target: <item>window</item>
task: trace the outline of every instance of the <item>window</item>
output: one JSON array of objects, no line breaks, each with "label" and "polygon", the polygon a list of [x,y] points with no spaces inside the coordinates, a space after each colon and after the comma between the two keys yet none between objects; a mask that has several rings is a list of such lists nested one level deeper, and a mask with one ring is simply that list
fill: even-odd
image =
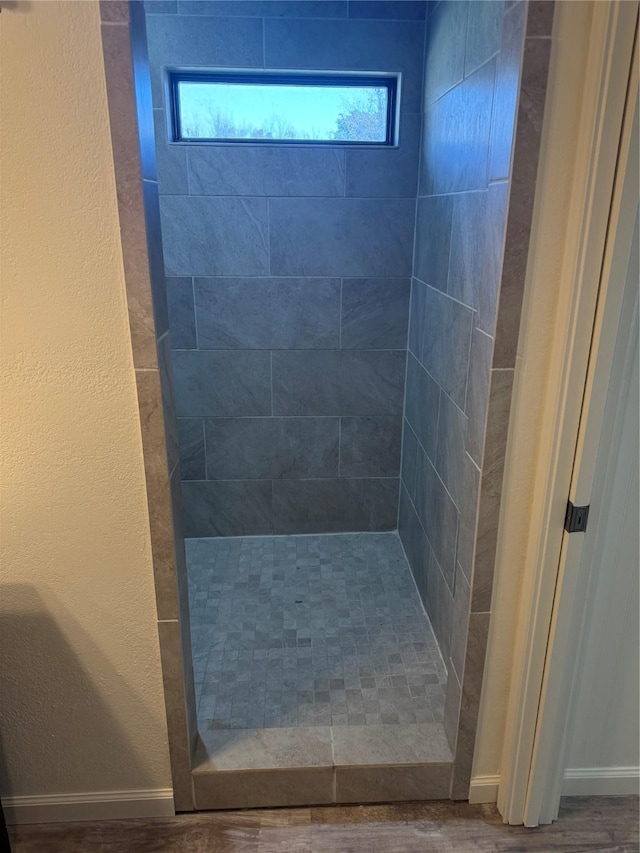
[{"label": "window", "polygon": [[177,142],[227,142],[362,145],[395,145],[395,124],[397,81],[395,76],[303,74],[298,73],[208,73],[172,72],[169,77],[172,109],[173,140]]}]

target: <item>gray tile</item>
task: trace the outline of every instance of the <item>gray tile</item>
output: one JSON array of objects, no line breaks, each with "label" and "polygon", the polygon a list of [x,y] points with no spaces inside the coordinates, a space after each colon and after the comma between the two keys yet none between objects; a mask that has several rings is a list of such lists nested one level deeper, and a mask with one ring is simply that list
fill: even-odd
[{"label": "gray tile", "polygon": [[336,729],[333,733],[334,762],[336,767],[380,764],[385,765],[407,765],[423,763],[441,764],[449,762],[453,758],[442,726],[436,723],[395,726],[391,727],[371,725]]},{"label": "gray tile", "polygon": [[459,507],[460,511],[460,516],[458,533],[457,556],[458,567],[462,569],[468,580],[472,577],[478,514],[478,502],[480,483],[480,470],[474,463],[469,455],[465,453],[462,465],[462,487]]},{"label": "gray tile", "polygon": [[160,199],[165,263],[167,275],[265,275],[268,270],[267,217],[267,203],[265,199],[251,198],[246,199],[178,196],[167,196]]},{"label": "gray tile", "polygon": [[153,109],[155,137],[155,148],[157,168],[157,176],[159,191],[162,195],[184,194],[189,194],[189,181],[187,171],[187,152],[184,146],[169,142],[166,125],[165,111],[161,109]]},{"label": "gray tile", "polygon": [[424,103],[430,105],[463,79],[468,5],[467,0],[443,0],[435,8],[428,20],[425,57],[425,80]]},{"label": "gray tile", "polygon": [[263,67],[263,32],[262,21],[258,19],[150,15],[146,22],[147,40],[153,92],[154,106],[163,107],[163,90],[162,67],[195,67],[199,66],[240,67]]},{"label": "gray tile", "polygon": [[320,480],[283,480],[273,481],[273,498],[274,528],[276,533],[303,533],[390,530],[395,528],[397,523],[398,479],[343,479]]},{"label": "gray tile", "polygon": [[340,283],[339,279],[277,278],[195,278],[195,294],[200,348],[205,349],[277,349],[338,348],[340,339]]},{"label": "gray tile", "polygon": [[212,146],[190,147],[188,153],[191,195],[235,196],[343,196],[345,177],[345,151],[337,148],[320,148],[277,146]]},{"label": "gray tile", "polygon": [[482,0],[482,2],[470,2],[468,18],[465,60],[465,76],[467,76],[499,51],[501,47],[504,4],[503,0]]},{"label": "gray tile", "polygon": [[413,278],[411,284],[410,318],[409,323],[408,346],[411,353],[419,360],[422,358],[422,347],[424,331],[425,306],[426,298],[426,289],[425,285]]},{"label": "gray tile", "polygon": [[404,420],[402,450],[401,473],[401,478],[406,489],[412,500],[415,496],[416,466],[417,460],[417,439],[406,418]]},{"label": "gray tile", "polygon": [[531,0],[528,4],[527,29],[527,37],[534,37],[551,36],[553,23],[554,11],[554,4],[553,0]]},{"label": "gray tile", "polygon": [[[306,767],[289,769],[278,768],[270,770],[249,770],[222,774],[215,771],[195,773],[193,779],[195,806],[198,810],[221,809],[265,808],[280,806],[305,806],[313,804],[318,805],[333,803],[333,771],[331,767]],[[298,848],[306,852],[306,848]]]},{"label": "gray tile", "polygon": [[[156,339],[160,339],[169,328],[166,282],[163,258],[163,249],[159,202],[158,187],[157,182],[150,180],[143,180],[142,186],[144,209],[144,220],[140,219],[135,224],[121,215],[121,232],[124,227],[123,222],[133,231],[146,230],[146,252],[148,259],[149,278],[151,286],[150,296],[153,304],[153,316]],[[130,312],[133,306],[137,307],[134,300],[130,300]],[[145,283],[148,292],[148,282]]]},{"label": "gray tile", "polygon": [[525,17],[527,4],[518,2],[504,15],[501,50],[497,62],[495,89],[489,162],[489,179],[509,178],[513,138],[519,93],[520,68],[525,28]]},{"label": "gray tile", "polygon": [[468,368],[473,315],[473,311],[436,290],[429,287],[426,292],[425,323],[423,342],[423,364],[431,375],[460,407],[465,405]]},{"label": "gray tile", "polygon": [[447,196],[435,196],[418,199],[415,239],[415,251],[414,276],[434,288],[446,292],[449,270],[451,235],[454,198]]},{"label": "gray tile", "polygon": [[404,393],[405,352],[401,351],[281,351],[272,353],[274,415],[384,415],[401,413]]},{"label": "gray tile", "polygon": [[272,517],[272,494],[270,481],[186,481],[182,483],[185,537],[207,537],[269,534],[273,532]]},{"label": "gray tile", "polygon": [[400,119],[399,136],[399,147],[378,149],[366,148],[352,148],[346,150],[346,196],[357,197],[374,197],[387,198],[400,197],[415,198],[417,190],[421,120],[420,114],[403,114]]},{"label": "gray tile", "polygon": [[164,335],[158,342],[158,370],[161,389],[162,415],[169,473],[171,473],[178,463],[179,457],[178,435],[176,417],[175,392],[168,335]]},{"label": "gray tile", "polygon": [[400,495],[398,530],[414,579],[422,600],[426,601],[427,589],[427,570],[428,548],[426,536],[410,499],[405,489],[402,487]]},{"label": "gray tile", "polygon": [[409,353],[407,369],[407,384],[405,408],[405,415],[418,440],[429,457],[434,461],[436,450],[439,398],[439,389],[437,385],[413,356]]},{"label": "gray tile", "polygon": [[460,712],[461,687],[454,669],[452,668],[447,683],[444,716],[444,727],[450,747],[455,752]]},{"label": "gray tile", "polygon": [[467,396],[465,411],[469,419],[466,440],[466,450],[478,465],[482,465],[489,389],[489,384],[493,346],[493,339],[474,328],[472,335]]},{"label": "gray tile", "polygon": [[144,7],[145,15],[154,14],[177,14],[177,0],[144,0]]},{"label": "gray tile", "polygon": [[226,351],[222,352],[176,351],[173,355],[174,383],[177,415],[184,417],[222,417],[268,415],[271,411],[270,372],[269,352]]},{"label": "gray tile", "polygon": [[468,799],[478,717],[490,618],[490,613],[475,613],[470,616],[464,678],[462,684],[462,693],[451,790],[452,799]]},{"label": "gray tile", "polygon": [[361,71],[399,71],[403,73],[402,110],[406,112],[419,113],[423,56],[424,25],[420,22],[354,20],[342,21],[318,20],[272,20],[265,20],[265,63],[267,68],[283,68]]},{"label": "gray tile", "polygon": [[437,447],[435,461],[435,468],[457,507],[461,510],[464,499],[465,479],[464,473],[465,467],[465,441],[467,432],[468,418],[448,396],[441,391],[439,413]]},{"label": "gray tile", "polygon": [[451,645],[451,637],[453,625],[453,608],[454,600],[450,589],[432,552],[431,552],[428,559],[427,570],[427,592],[425,604],[440,650],[445,660],[449,658]]},{"label": "gray tile", "polygon": [[431,800],[448,799],[452,767],[448,764],[418,764],[401,767],[393,766],[380,766],[340,768],[336,771],[336,784],[335,801],[339,803],[350,803],[377,802],[381,803],[425,799]]},{"label": "gray tile", "polygon": [[456,545],[458,518],[458,511],[431,463],[422,451],[418,448],[416,484],[416,499],[415,504],[418,517],[424,529],[449,588],[453,589],[456,554]]},{"label": "gray tile", "polygon": [[113,23],[128,23],[129,19],[129,14],[128,3],[123,0],[100,0],[100,17],[102,22]]},{"label": "gray tile", "polygon": [[507,182],[493,183],[488,190],[455,195],[452,232],[451,259],[447,292],[457,300],[478,310],[474,325],[488,334],[493,335],[496,322],[497,301],[500,283],[509,190]]},{"label": "gray tile", "polygon": [[504,466],[513,381],[513,371],[509,370],[492,370],[486,440],[481,482],[476,551],[472,591],[472,612],[490,611],[491,601]]},{"label": "gray tile", "polygon": [[428,109],[425,115],[420,180],[420,195],[441,194],[486,188],[488,181],[488,160],[496,60],[491,60],[446,94]]},{"label": "gray tile", "polygon": [[459,682],[463,680],[470,608],[470,589],[469,584],[462,571],[457,571],[456,578],[453,612],[453,622],[454,628],[451,641],[450,659],[456,673]]},{"label": "gray tile", "polygon": [[345,417],[341,418],[340,441],[340,477],[398,477],[400,466],[401,436],[401,426],[402,416],[381,417]]},{"label": "gray tile", "polygon": [[415,203],[408,199],[390,199],[383,204],[372,199],[270,199],[269,206],[271,273],[278,275],[324,275],[381,277],[410,275]]},{"label": "gray tile", "polygon": [[167,277],[166,282],[167,298],[169,318],[169,327],[171,347],[175,349],[196,349],[197,345],[194,304],[193,283],[191,277]]},{"label": "gray tile", "polygon": [[264,479],[324,477],[338,477],[338,444],[339,424],[337,418],[224,418],[206,420],[207,474],[210,479]]},{"label": "gray tile", "polygon": [[410,279],[344,279],[342,286],[341,336],[341,345],[343,349],[402,349],[406,348],[410,290]]},{"label": "gray tile", "polygon": [[425,20],[426,4],[423,0],[350,0],[349,7],[349,17],[362,19],[363,18],[394,20],[412,20],[421,21]]},{"label": "gray tile", "polygon": [[179,418],[177,422],[180,451],[180,463],[181,479],[186,480],[206,480],[204,432],[203,421],[199,418]]},{"label": "gray tile", "polygon": [[536,182],[551,48],[551,41],[547,39],[527,39],[525,43],[521,88],[524,94],[520,99],[518,111],[516,144],[514,154],[504,262],[495,339],[494,367],[514,368],[518,340]]},{"label": "gray tile", "polygon": [[242,738],[238,738],[237,733],[226,731],[215,732],[207,731],[201,735],[202,747],[196,752],[194,773],[199,774],[209,771],[254,770],[301,767],[332,767],[332,738],[330,727],[316,727],[302,730],[298,727],[276,729],[260,729],[245,731]]},{"label": "gray tile", "polygon": [[210,15],[224,17],[238,16],[259,17],[294,17],[313,18],[318,17],[341,18],[347,17],[347,0],[179,0],[179,10],[181,14]]}]

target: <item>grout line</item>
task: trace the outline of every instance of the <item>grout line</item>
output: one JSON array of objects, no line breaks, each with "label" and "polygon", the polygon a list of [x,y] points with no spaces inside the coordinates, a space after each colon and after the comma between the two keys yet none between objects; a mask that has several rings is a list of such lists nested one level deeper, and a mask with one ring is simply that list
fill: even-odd
[{"label": "grout line", "polygon": [[[354,477],[315,477],[293,478],[274,478],[281,482],[293,483],[308,482],[333,482],[349,480],[354,481],[394,481],[399,479],[398,475],[390,477],[376,477],[372,476],[366,477],[362,476]],[[199,479],[193,479],[181,480],[182,483],[236,483],[240,482],[245,483],[262,483],[270,481],[273,482],[273,477],[252,478],[248,477],[240,478],[233,478],[225,477],[219,478],[213,477],[205,480]]]},{"label": "grout line", "polygon": [[192,291],[192,298],[194,317],[194,324],[196,339],[196,350],[200,350],[199,337],[198,322],[196,306],[195,289],[195,277],[193,276],[191,277]]},{"label": "grout line", "polygon": [[338,479],[341,475],[341,429],[342,415],[338,419],[338,431],[339,429],[338,438]]},{"label": "grout line", "polygon": [[273,350],[269,350],[270,364],[270,395],[271,413],[271,417],[275,416],[274,415],[274,400],[273,377]]}]

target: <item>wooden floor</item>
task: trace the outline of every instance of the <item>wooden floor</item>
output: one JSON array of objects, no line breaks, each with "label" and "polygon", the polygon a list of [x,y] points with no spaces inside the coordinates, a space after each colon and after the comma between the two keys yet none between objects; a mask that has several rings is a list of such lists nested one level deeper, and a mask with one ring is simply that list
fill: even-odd
[{"label": "wooden floor", "polygon": [[504,826],[494,807],[445,802],[384,806],[324,807],[234,812],[210,812],[165,819],[93,823],[55,824],[15,828],[11,830],[13,853],[166,853],[330,853],[481,853],[491,853],[536,851],[570,853],[638,853],[638,797],[619,798],[574,798],[564,800],[559,820],[553,825],[532,829]]}]

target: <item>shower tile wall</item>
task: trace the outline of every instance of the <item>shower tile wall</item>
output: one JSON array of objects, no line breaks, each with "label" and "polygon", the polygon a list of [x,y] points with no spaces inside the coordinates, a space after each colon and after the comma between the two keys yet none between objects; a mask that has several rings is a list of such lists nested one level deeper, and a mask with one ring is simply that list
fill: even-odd
[{"label": "shower tile wall", "polygon": [[[187,537],[386,530],[396,528],[408,320],[419,152],[425,4],[421,2],[247,2],[181,1],[171,4],[146,2],[173,363]],[[162,66],[398,71],[403,73],[399,150],[241,146],[180,146],[167,144]]]},{"label": "shower tile wall", "polygon": [[[498,394],[502,376],[491,372],[509,190],[509,173],[526,3],[506,4],[500,1],[470,2],[444,0],[435,6],[428,17],[425,64],[424,122],[417,213],[415,258],[412,287],[399,531],[446,662],[458,683],[462,683],[469,616],[481,468],[488,463],[483,452],[489,393]],[[507,421],[511,375],[507,376],[505,425]]]}]

